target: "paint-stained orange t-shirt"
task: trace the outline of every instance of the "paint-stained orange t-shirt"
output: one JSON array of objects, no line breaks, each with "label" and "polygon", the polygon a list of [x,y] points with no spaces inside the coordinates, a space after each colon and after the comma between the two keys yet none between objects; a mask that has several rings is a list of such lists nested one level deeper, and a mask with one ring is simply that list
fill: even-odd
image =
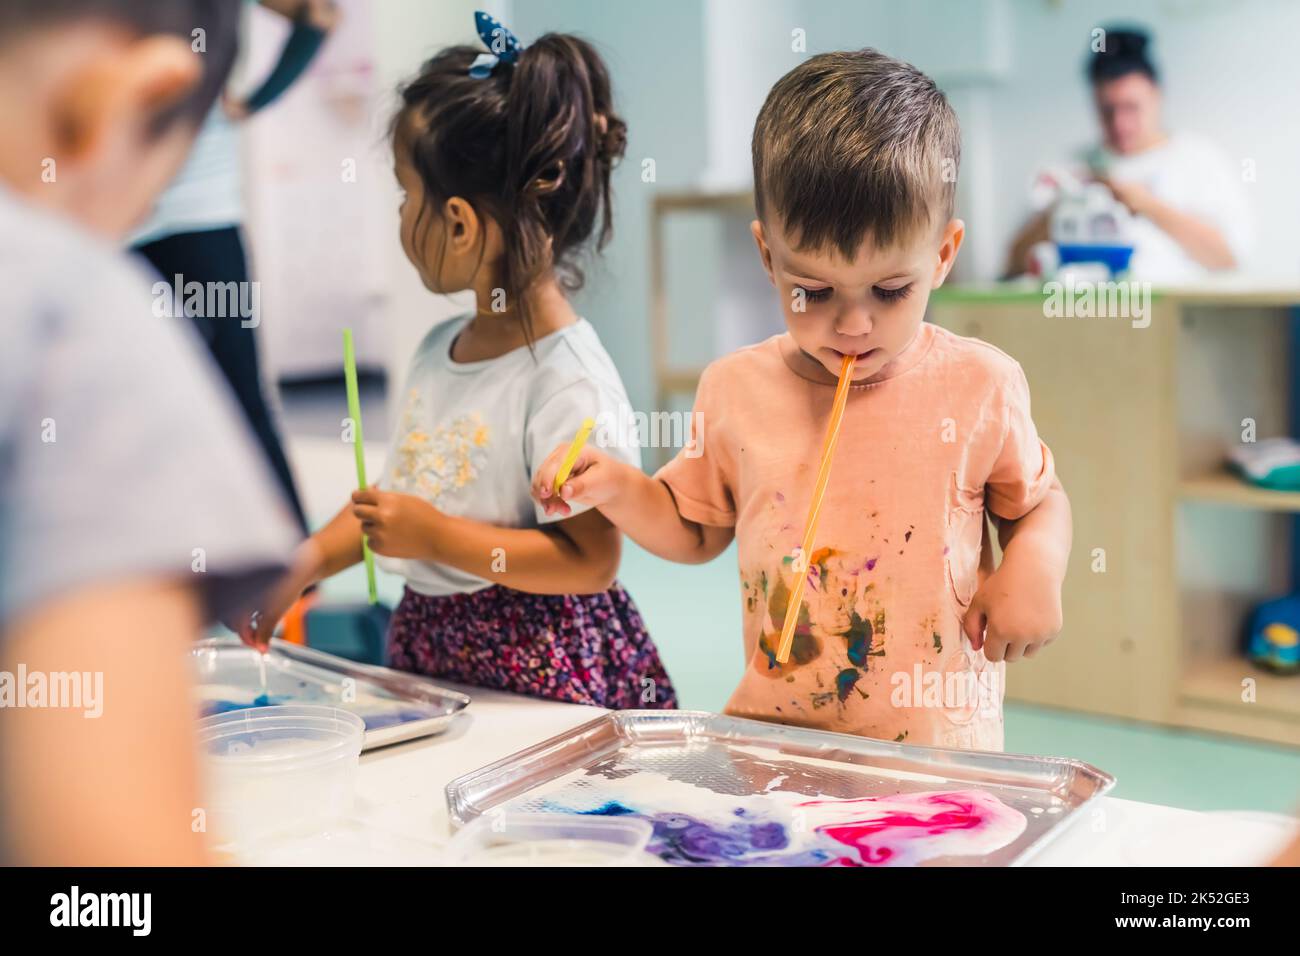
[{"label": "paint-stained orange t-shirt", "polygon": [[[696,397],[694,443],[657,473],[670,489],[684,518],[708,525],[734,526],[738,545],[746,671],[726,708],[736,715],[918,744],[990,750],[1003,749],[1003,664],[990,663],[965,637],[960,623],[980,582],[993,567],[984,509],[1004,519],[1018,519],[1042,501],[1054,479],[1053,459],[1032,422],[1027,382],[1018,363],[994,347],[926,323],[881,379],[851,388],[813,551],[802,562],[798,553],[836,387],[804,376],[786,356],[781,335],[712,362],[701,378]],[[790,660],[784,666],[774,660],[796,567],[802,566],[808,577]]]}]

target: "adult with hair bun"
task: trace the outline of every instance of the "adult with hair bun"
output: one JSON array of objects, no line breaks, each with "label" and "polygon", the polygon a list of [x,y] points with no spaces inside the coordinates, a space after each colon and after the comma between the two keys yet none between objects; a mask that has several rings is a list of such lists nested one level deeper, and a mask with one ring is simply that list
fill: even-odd
[{"label": "adult with hair bun", "polygon": [[[1149,51],[1151,36],[1138,28],[1106,28],[1098,32],[1085,66],[1104,140],[1073,162],[1071,173],[1081,179],[1102,182],[1133,215],[1132,240],[1135,250],[1130,268],[1136,278],[1166,284],[1193,282],[1215,272],[1248,268],[1253,232],[1241,169],[1208,139],[1188,132],[1167,133],[1161,117],[1163,99],[1158,72]],[[1030,219],[1012,244],[1007,270],[1013,275],[1027,270],[1031,247],[1048,238],[1051,206]]]}]

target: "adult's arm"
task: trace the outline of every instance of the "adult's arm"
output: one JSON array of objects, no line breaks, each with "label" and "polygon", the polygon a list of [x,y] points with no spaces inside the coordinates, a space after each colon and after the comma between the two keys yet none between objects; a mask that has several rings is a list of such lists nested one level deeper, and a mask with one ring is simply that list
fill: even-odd
[{"label": "adult's arm", "polygon": [[1028,252],[1035,244],[1050,239],[1049,223],[1051,211],[1050,207],[1035,215],[1025,223],[1013,241],[1009,251],[1005,268],[1005,277],[1012,278],[1028,271]]},{"label": "adult's arm", "polygon": [[319,51],[326,37],[338,22],[337,9],[330,0],[261,0],[261,5],[293,21],[293,28],[282,49],[276,64],[260,86],[246,98],[242,105],[242,111],[248,116],[272,104],[301,77]]},{"label": "adult's arm", "polygon": [[1137,184],[1105,181],[1112,193],[1136,215],[1144,216],[1172,238],[1196,262],[1211,270],[1231,269],[1238,265],[1237,258],[1223,232],[1213,224],[1191,213],[1180,210],[1160,200],[1146,188]]}]

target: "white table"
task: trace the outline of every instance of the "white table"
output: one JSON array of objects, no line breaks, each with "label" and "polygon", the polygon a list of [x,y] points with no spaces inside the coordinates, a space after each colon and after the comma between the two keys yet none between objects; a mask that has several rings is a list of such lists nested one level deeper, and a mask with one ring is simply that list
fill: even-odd
[{"label": "white table", "polygon": [[[354,823],[329,834],[264,847],[256,857],[244,857],[246,862],[293,865],[414,865],[435,863],[452,833],[443,789],[452,779],[603,714],[599,708],[558,703],[481,689],[446,684],[470,695],[474,702],[443,734],[362,754]],[[1094,866],[1257,861],[1261,842],[1270,846],[1277,837],[1278,819],[1260,815],[1209,814],[1115,798],[1103,798],[1032,859],[1032,866],[1073,865]],[[1191,847],[1219,847],[1214,859],[1185,857]]]}]

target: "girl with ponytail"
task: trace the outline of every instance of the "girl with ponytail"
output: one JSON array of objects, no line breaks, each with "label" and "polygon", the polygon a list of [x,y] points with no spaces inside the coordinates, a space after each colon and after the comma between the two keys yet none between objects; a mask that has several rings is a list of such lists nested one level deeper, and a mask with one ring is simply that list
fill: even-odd
[{"label": "girl with ponytail", "polygon": [[476,292],[477,310],[432,328],[413,356],[384,475],[377,487],[354,493],[351,503],[306,543],[301,568],[244,639],[263,644],[283,611],[304,588],[361,560],[363,533],[385,567],[406,577],[406,589],[389,628],[390,663],[395,667],[460,682],[607,708],[675,706],[675,693],[633,601],[614,578],[620,559],[621,534],[593,508],[550,517],[530,498],[531,477],[558,443],[569,441],[587,417],[603,423],[598,439],[608,453],[639,466],[629,401],[615,367],[590,324],[575,313],[568,296],[581,287],[583,250],[602,247],[611,235],[610,176],[625,148],[626,126],[613,109],[608,71],[593,47],[575,35],[547,34],[525,48],[493,18],[479,12],[477,27],[490,52],[459,45],[437,53],[405,87],[391,128],[395,171],[403,192],[400,241],[431,293]]}]

